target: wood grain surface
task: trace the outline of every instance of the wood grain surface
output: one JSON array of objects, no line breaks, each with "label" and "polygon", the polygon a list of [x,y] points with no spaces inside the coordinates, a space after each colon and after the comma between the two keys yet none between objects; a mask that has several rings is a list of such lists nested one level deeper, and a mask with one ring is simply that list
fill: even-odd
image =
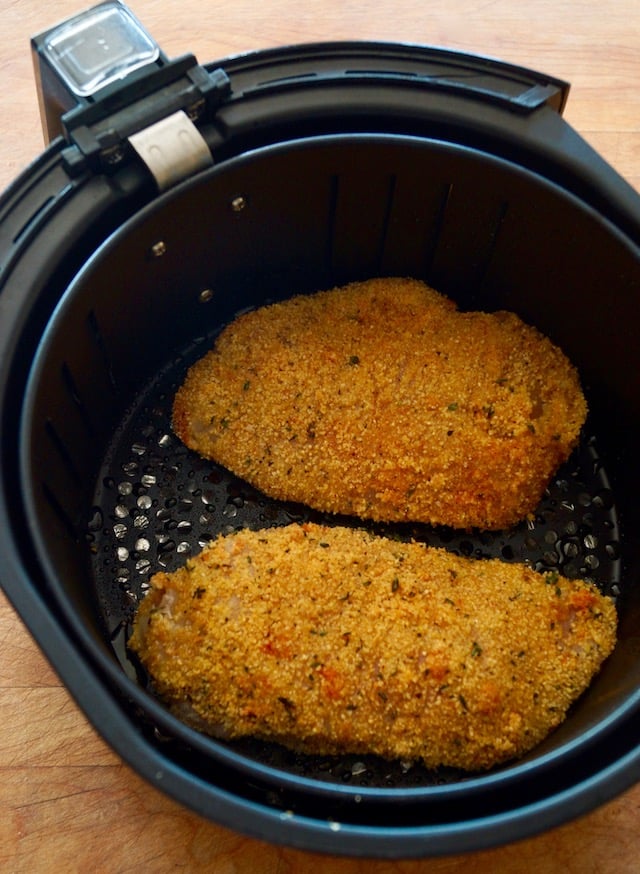
[{"label": "wood grain surface", "polygon": [[[0,596],[0,870],[4,872],[219,872],[223,874],[357,874],[414,874],[418,872],[534,874],[602,874],[640,871],[640,785],[580,819],[538,837],[470,855],[400,862],[341,859],[275,847],[216,826],[185,810],[144,783],[95,734],[41,654],[4,596]],[[637,0],[476,0],[380,0],[369,4],[346,0],[237,0],[225,3],[208,0],[131,0],[130,5],[171,58],[191,50],[203,62],[257,48],[327,39],[378,39],[414,42],[463,49],[521,64],[572,82],[572,90],[565,116],[631,184],[640,190],[640,7]],[[29,36],[86,7],[80,0],[44,4],[41,0],[0,0],[0,188],[4,188],[43,148],[29,49]]]}]

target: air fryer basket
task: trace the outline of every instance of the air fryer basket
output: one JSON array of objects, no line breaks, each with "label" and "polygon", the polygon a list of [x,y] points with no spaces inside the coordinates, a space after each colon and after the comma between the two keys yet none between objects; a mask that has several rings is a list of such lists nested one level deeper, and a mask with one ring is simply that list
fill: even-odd
[{"label": "air fryer basket", "polygon": [[[364,855],[415,856],[477,848],[528,834],[582,812],[639,779],[636,740],[639,723],[638,522],[640,371],[638,295],[640,291],[640,200],[561,120],[557,82],[529,107],[511,93],[498,97],[486,84],[503,73],[513,87],[513,68],[481,66],[481,89],[416,87],[416,76],[431,64],[465,64],[465,59],[408,47],[332,45],[269,52],[221,63],[231,81],[231,95],[205,133],[217,163],[158,196],[142,165],[83,176],[75,200],[58,198],[55,220],[33,219],[22,233],[34,238],[6,259],[12,279],[0,298],[6,306],[2,408],[3,585],[90,719],[132,766],[175,797],[216,821],[274,840],[318,850]],[[620,642],[599,676],[557,731],[524,759],[485,774],[470,775],[360,756],[306,757],[258,742],[223,743],[183,726],[152,697],[125,647],[131,617],[153,571],[177,566],[219,532],[319,517],[303,507],[271,501],[226,471],[186,450],[170,430],[170,402],[186,370],[237,312],[274,300],[380,274],[421,277],[466,308],[512,309],[559,344],[579,368],[591,411],[581,444],[550,484],[534,520],[500,533],[462,532],[406,525],[391,530],[470,555],[493,556],[591,578],[618,602]],[[69,167],[68,144],[58,139],[28,174],[53,188]],[[3,200],[8,219],[28,198],[25,176]],[[28,264],[29,244],[41,252]]]}]

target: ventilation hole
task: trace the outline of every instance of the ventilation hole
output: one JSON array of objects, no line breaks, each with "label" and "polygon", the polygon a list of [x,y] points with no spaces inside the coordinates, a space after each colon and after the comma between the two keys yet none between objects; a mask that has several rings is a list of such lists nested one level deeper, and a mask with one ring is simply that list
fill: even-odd
[{"label": "ventilation hole", "polygon": [[82,481],[74,462],[73,456],[58,433],[52,421],[48,419],[45,423],[45,431],[49,440],[54,447],[57,453],[61,459],[67,472],[76,485],[80,485]]},{"label": "ventilation hole", "polygon": [[505,223],[509,208],[508,202],[503,202],[498,212],[494,225],[489,234],[487,249],[485,255],[484,266],[478,281],[478,288],[482,288],[489,273],[498,242],[501,231]]},{"label": "ventilation hole", "polygon": [[103,363],[109,384],[115,393],[117,392],[117,386],[110,357],[108,353],[107,346],[96,315],[94,311],[90,310],[87,316],[87,323],[92,337],[96,345]]},{"label": "ventilation hole", "polygon": [[79,531],[70,518],[53,492],[46,483],[42,482],[42,488],[44,497],[56,516],[59,520],[69,536],[75,541],[78,537]]},{"label": "ventilation hole", "polygon": [[327,234],[325,258],[325,263],[329,268],[333,264],[334,254],[334,245],[337,217],[339,190],[339,178],[336,174],[330,177],[328,197],[328,217],[327,226],[328,230]]},{"label": "ventilation hole", "polygon": [[431,238],[425,257],[426,276],[429,276],[433,266],[444,227],[446,214],[454,189],[453,183],[444,186],[440,207],[437,214],[433,231]]},{"label": "ventilation hole", "polygon": [[378,261],[376,273],[380,273],[384,260],[384,256],[389,226],[392,214],[396,187],[397,183],[397,177],[394,173],[389,179],[385,211],[383,219],[383,223],[379,251],[377,261]]}]

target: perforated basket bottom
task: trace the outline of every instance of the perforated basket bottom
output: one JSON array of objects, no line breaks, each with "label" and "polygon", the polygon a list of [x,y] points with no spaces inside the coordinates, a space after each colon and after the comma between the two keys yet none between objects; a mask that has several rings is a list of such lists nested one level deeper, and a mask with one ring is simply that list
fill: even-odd
[{"label": "perforated basket bottom", "polygon": [[[159,570],[174,570],[220,533],[228,533],[244,527],[256,529],[304,521],[363,525],[362,521],[320,514],[301,505],[272,501],[223,468],[190,452],[171,431],[171,405],[188,366],[209,348],[210,341],[200,341],[178,357],[140,393],[111,441],[99,476],[87,531],[96,597],[104,624],[125,672],[144,683],[144,677],[127,655],[126,642],[137,604],[148,588],[150,575]],[[539,570],[556,569],[566,577],[590,579],[614,599],[620,592],[619,532],[614,499],[593,436],[585,436],[569,461],[558,471],[532,519],[504,532],[464,532],[413,524],[368,526],[374,531],[443,547],[463,556],[496,557],[508,562],[524,562]],[[457,781],[469,776],[451,770],[431,772],[417,764],[384,762],[373,757],[347,756],[337,758],[296,755],[275,745],[249,740],[231,744],[233,749],[263,763],[314,779],[358,786],[410,787]]]}]

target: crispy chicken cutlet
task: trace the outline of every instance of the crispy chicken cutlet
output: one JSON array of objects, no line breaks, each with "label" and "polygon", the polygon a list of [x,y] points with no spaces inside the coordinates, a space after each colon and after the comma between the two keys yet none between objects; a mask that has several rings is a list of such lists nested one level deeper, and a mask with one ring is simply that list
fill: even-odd
[{"label": "crispy chicken cutlet", "polygon": [[156,691],[180,717],[202,730],[227,739],[251,736],[280,743],[297,751],[322,754],[370,753],[391,759],[422,760],[429,768],[443,765],[476,771],[525,754],[563,720],[571,703],[585,690],[616,642],[616,612],[612,601],[587,582],[571,581],[553,572],[542,575],[523,565],[459,557],[444,550],[372,535],[363,530],[306,523],[259,531],[246,530],[220,537],[175,573],[157,573],[138,609],[130,645],[148,671]]},{"label": "crispy chicken cutlet", "polygon": [[191,368],[174,401],[173,422],[176,433],[188,447],[223,465],[272,498],[300,502],[319,510],[384,521],[417,521],[463,528],[497,529],[513,525],[535,509],[552,474],[573,450],[586,416],[586,405],[575,369],[558,347],[512,313],[460,312],[452,301],[415,279],[375,279],[320,293],[297,297],[241,315],[221,332],[213,349]]}]

